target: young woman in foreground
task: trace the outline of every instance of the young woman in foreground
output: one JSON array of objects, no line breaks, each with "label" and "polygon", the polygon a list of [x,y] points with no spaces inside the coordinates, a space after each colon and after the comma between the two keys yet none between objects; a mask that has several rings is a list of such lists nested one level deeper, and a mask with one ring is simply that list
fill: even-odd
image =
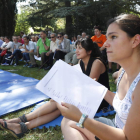
[{"label": "young woman in foreground", "polygon": [[113,105],[116,111],[115,120],[111,120],[106,118],[98,118],[97,120],[93,119],[86,118],[83,124],[85,128],[84,129],[76,126],[76,122],[79,122],[80,118],[81,118],[82,114],[75,106],[68,104],[62,102],[62,105],[56,104],[64,117],[65,116],[62,122],[62,129],[64,136],[65,140],[94,140],[99,138],[101,140],[140,140],[140,84],[139,79],[140,81],[140,18],[137,16],[129,14],[124,14],[112,19],[108,23],[108,27],[106,35],[107,36],[107,40],[104,45],[106,47],[107,51],[108,60],[111,62],[115,62],[121,65],[124,70],[119,71],[119,77],[117,85],[117,90],[116,95],[109,91],[106,94],[104,99],[109,103]]},{"label": "young woman in foreground", "polygon": [[[24,132],[25,134],[28,130],[36,127],[49,122],[53,120],[59,116],[60,114],[60,112],[57,107],[55,102],[52,100],[43,105],[33,112],[30,113],[22,116],[18,118],[16,118],[5,121],[1,119],[0,122],[1,123],[0,127],[7,130],[12,133],[15,137],[22,137]],[[82,70],[86,75],[92,77],[90,78],[95,79],[99,82],[105,86],[109,89],[109,81],[106,67],[104,63],[101,59],[100,57],[101,53],[100,52],[97,44],[92,42],[92,40],[90,39],[85,39],[87,40],[82,40],[77,42],[77,49],[76,51],[78,60],[79,59],[81,59],[80,64]],[[98,111],[105,107],[108,107],[108,103],[104,100],[103,100],[100,107]]]}]

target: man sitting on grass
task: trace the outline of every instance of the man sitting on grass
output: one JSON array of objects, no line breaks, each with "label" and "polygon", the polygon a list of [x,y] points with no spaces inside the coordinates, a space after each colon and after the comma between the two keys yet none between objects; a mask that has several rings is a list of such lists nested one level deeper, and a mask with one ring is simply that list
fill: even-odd
[{"label": "man sitting on grass", "polygon": [[47,67],[43,69],[48,70],[53,66],[53,61],[54,53],[56,50],[57,48],[58,50],[58,45],[59,41],[60,40],[56,39],[56,34],[55,33],[51,33],[50,37],[51,36],[50,50],[50,51],[46,53],[46,56],[48,60]]},{"label": "man sitting on grass", "polygon": [[25,51],[21,52],[23,53],[23,60],[27,61],[25,62],[27,63],[23,66],[25,67],[29,65],[30,57],[29,58],[29,53],[33,53],[35,48],[35,44],[31,41],[28,40],[30,40],[28,36],[24,36],[23,39],[24,39],[24,43]]},{"label": "man sitting on grass", "polygon": [[41,65],[43,65],[46,59],[46,53],[49,51],[50,47],[50,41],[47,37],[47,35],[45,31],[41,31],[40,34],[41,38],[38,40],[37,45],[37,52],[30,52],[29,54],[30,58],[31,66],[28,67],[30,68],[34,68],[38,66],[36,63],[36,59],[35,61],[34,55],[37,55],[37,57],[41,57]]}]

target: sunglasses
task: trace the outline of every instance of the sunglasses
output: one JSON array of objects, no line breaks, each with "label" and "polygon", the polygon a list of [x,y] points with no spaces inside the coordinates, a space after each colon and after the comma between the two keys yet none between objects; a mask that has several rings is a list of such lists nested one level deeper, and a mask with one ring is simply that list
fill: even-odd
[{"label": "sunglasses", "polygon": [[55,38],[53,37],[52,37],[50,38]]},{"label": "sunglasses", "polygon": [[61,38],[63,36],[59,36],[56,38]]}]

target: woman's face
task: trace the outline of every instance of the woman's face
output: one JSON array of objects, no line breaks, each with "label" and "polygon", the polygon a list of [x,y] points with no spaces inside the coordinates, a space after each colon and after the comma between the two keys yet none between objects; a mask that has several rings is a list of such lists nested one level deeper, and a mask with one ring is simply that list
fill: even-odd
[{"label": "woman's face", "polygon": [[4,39],[7,44],[9,41],[10,40],[5,37]]},{"label": "woman's face", "polygon": [[90,53],[87,52],[81,45],[82,44],[78,44],[76,50],[77,59],[84,59],[85,57],[90,56]]},{"label": "woman's face", "polygon": [[111,23],[113,24],[110,24],[107,30],[107,35],[106,33],[107,39],[107,40],[104,44],[104,45],[106,49],[108,60],[110,62],[119,62],[126,59],[128,60],[129,56],[130,58],[133,52],[132,45],[132,38],[128,37],[127,33],[120,29],[118,25],[115,23]]}]

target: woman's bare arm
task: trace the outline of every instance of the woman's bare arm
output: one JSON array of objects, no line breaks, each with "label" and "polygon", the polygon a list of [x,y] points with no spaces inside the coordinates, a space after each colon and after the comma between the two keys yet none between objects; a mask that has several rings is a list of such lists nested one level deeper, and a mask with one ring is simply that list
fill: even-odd
[{"label": "woman's bare arm", "polygon": [[96,79],[97,82],[99,78],[102,73],[105,72],[106,69],[103,63],[98,59],[97,59],[93,62],[91,70],[89,77],[93,78],[91,79]]},{"label": "woman's bare arm", "polygon": [[[84,127],[98,137],[99,139],[104,140],[140,140],[140,133],[139,135],[140,129],[140,93],[139,95],[140,87],[140,83],[139,83],[136,88],[132,96],[132,102],[133,102],[129,112],[127,120],[123,130],[121,129],[112,127],[97,121],[89,118],[86,119],[84,123]],[[77,122],[79,121],[82,114],[79,110],[79,109],[72,105],[66,103],[62,103],[62,105],[57,104],[57,105],[63,116],[64,116],[69,119]],[[108,90],[107,96],[111,96],[111,94],[108,95],[109,91]]]}]

